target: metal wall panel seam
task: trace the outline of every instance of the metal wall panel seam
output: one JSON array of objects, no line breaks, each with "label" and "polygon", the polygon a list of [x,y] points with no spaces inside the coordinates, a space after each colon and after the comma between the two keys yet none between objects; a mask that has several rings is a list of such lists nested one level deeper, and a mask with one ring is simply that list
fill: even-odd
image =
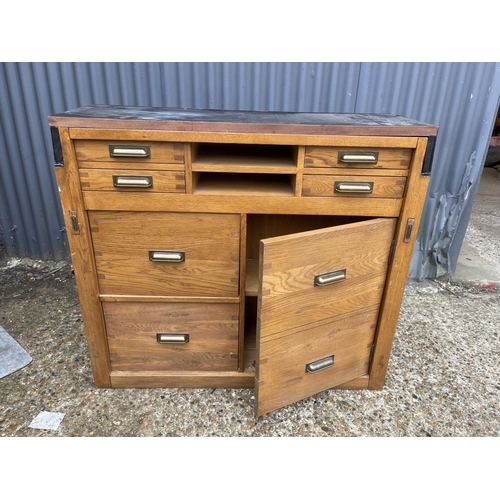
[{"label": "metal wall panel seam", "polygon": [[[440,126],[432,179],[416,248],[419,264],[411,268],[412,275],[417,276],[443,272],[450,263],[450,249],[459,244],[461,227],[468,215],[482,167],[491,129],[493,108],[499,95],[498,84],[500,72],[498,63],[429,63],[303,62],[233,63],[222,62],[56,63],[2,63],[0,79],[2,90],[0,116],[7,150],[0,152],[0,178],[4,184],[2,230],[9,252],[41,256],[45,252],[55,258],[58,251],[67,252],[60,239],[62,219],[52,170],[53,162],[46,116],[85,105],[102,103],[132,105],[285,111],[359,112],[385,112],[402,114]],[[468,176],[473,184],[466,197],[461,188],[463,178]],[[9,235],[14,223],[18,228],[11,242]],[[439,264],[429,264],[440,251]],[[429,245],[436,254],[424,255]],[[464,203],[460,204],[456,196],[462,196]]]}]

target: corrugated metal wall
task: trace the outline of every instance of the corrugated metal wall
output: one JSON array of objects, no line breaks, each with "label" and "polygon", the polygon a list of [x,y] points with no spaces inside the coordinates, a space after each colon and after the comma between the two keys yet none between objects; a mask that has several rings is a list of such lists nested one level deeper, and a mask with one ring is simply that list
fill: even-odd
[{"label": "corrugated metal wall", "polygon": [[201,108],[296,111],[395,113],[440,126],[432,179],[411,270],[412,277],[434,277],[451,271],[456,262],[484,161],[500,96],[500,63],[484,63],[0,63],[0,235],[8,254],[57,259],[68,257],[62,216],[53,171],[53,161],[47,115],[90,104],[111,104]]}]

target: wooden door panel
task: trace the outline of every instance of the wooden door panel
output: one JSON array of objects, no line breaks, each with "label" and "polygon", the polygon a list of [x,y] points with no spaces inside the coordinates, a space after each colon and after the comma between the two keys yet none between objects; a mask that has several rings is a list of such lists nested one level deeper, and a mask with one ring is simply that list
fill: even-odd
[{"label": "wooden door panel", "polygon": [[[394,233],[395,219],[377,219],[376,223],[372,220],[268,239],[261,242],[261,286],[260,317],[263,326],[260,333],[261,337],[273,336],[297,325],[307,324],[352,310],[361,309],[379,302],[383,291],[390,247]],[[346,281],[323,287],[314,286],[314,276],[343,269],[346,273]]]},{"label": "wooden door panel", "polygon": [[[396,223],[396,219],[377,219],[269,239],[261,241],[260,256],[257,339],[256,402],[256,414],[262,414],[366,374],[385,282],[390,251]],[[330,355],[335,355],[334,366],[314,374],[306,373],[304,365]],[[345,271],[345,280],[325,286],[315,286],[315,277],[338,270]]]},{"label": "wooden door panel", "polygon": [[[260,361],[257,367],[256,378],[263,381],[256,385],[257,391],[256,399],[259,403],[258,411],[260,415],[292,403],[309,396],[364,375],[368,373],[369,361],[379,309],[377,305],[360,312],[359,311],[321,322],[315,323],[291,334],[277,339],[270,339],[260,344]],[[334,365],[315,373],[306,372],[306,364],[334,355]]]}]

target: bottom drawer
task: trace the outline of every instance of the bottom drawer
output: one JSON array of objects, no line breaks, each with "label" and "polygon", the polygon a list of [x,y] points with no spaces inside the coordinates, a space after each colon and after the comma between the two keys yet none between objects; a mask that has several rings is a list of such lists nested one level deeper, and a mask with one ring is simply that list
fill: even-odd
[{"label": "bottom drawer", "polygon": [[106,323],[111,366],[111,370],[141,371],[236,371],[238,362],[238,320],[239,304],[203,303],[151,303],[105,302],[103,305]]}]

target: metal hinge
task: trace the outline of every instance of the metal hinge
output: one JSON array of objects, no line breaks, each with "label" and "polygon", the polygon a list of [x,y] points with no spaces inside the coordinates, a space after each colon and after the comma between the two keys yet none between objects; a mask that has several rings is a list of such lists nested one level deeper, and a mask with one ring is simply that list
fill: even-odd
[{"label": "metal hinge", "polygon": [[393,256],[394,256],[395,240],[392,240],[389,252],[388,260],[388,264],[389,266],[392,262]]},{"label": "metal hinge", "polygon": [[375,344],[372,344],[371,347],[369,359],[369,366],[371,366],[373,359]]}]

